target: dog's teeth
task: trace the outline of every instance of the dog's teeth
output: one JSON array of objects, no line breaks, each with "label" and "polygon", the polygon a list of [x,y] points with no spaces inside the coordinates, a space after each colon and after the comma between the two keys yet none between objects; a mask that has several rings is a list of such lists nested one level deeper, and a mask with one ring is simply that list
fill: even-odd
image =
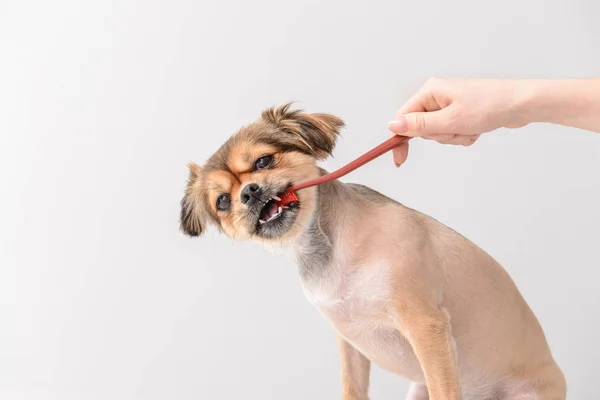
[{"label": "dog's teeth", "polygon": [[282,207],[280,207],[282,206],[278,207],[278,214],[282,212]]},{"label": "dog's teeth", "polygon": [[259,222],[261,225],[265,223],[266,221],[259,219]]},{"label": "dog's teeth", "polygon": [[282,199],[277,196],[272,196],[272,200],[273,199],[277,201],[282,201],[280,200]]},{"label": "dog's teeth", "polygon": [[289,207],[287,206],[282,206],[283,209],[289,209]]}]

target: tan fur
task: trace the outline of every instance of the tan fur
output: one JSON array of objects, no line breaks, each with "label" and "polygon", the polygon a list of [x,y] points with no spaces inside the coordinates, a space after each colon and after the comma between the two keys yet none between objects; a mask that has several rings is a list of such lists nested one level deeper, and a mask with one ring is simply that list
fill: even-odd
[{"label": "tan fur", "polygon": [[[281,213],[287,216],[276,236],[266,236],[258,231],[257,210],[268,202],[268,198],[293,183],[298,183],[323,173],[314,162],[331,153],[342,122],[334,116],[293,111],[287,105],[263,112],[261,119],[239,131],[201,167],[190,166],[190,179],[182,204],[182,229],[189,235],[198,236],[208,220],[232,238],[256,241],[289,251],[297,262],[306,296],[337,331],[341,359],[343,400],[368,400],[369,376],[371,362],[414,382],[407,400],[565,400],[567,383],[552,356],[543,332],[535,316],[504,269],[490,256],[466,238],[435,220],[362,186],[332,182],[297,192],[301,207]],[[257,205],[250,206],[241,202],[243,188],[254,182],[266,191]],[[273,166],[266,170],[253,171],[254,160],[266,154],[274,155]],[[231,210],[224,212],[216,209],[216,200],[221,193],[231,193]]]},{"label": "tan fur", "polygon": [[340,355],[342,372],[342,398],[346,400],[368,400],[367,392],[369,385],[370,361],[362,354],[353,347],[342,337],[338,335],[338,343]]}]

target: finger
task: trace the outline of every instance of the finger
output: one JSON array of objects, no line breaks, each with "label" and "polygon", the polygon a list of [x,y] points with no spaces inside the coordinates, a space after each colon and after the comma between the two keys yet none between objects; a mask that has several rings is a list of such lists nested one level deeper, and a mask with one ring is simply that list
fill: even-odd
[{"label": "finger", "polygon": [[476,140],[478,139],[479,135],[459,135],[459,139],[460,139],[457,144],[460,145],[468,147],[475,143]]},{"label": "finger", "polygon": [[477,140],[480,135],[465,135],[457,134],[453,139],[449,140],[446,144],[458,145],[465,146],[469,146],[475,143],[476,139]]},{"label": "finger", "polygon": [[426,135],[422,136],[423,139],[436,141],[443,144],[453,139],[457,135],[453,134],[434,134],[430,135]]},{"label": "finger", "polygon": [[406,114],[388,124],[389,129],[396,133],[411,137],[418,136],[423,136],[437,134],[453,134],[453,121],[451,111],[451,106],[438,111],[428,112],[414,112]]},{"label": "finger", "polygon": [[408,155],[409,145],[408,141],[407,141],[392,150],[394,163],[395,163],[396,167],[400,167],[406,160]]},{"label": "finger", "polygon": [[482,135],[480,134],[475,134],[477,135],[472,135],[471,138],[471,143],[468,145],[471,145],[475,143],[479,138]]},{"label": "finger", "polygon": [[473,144],[477,139],[479,135],[465,135],[457,134],[455,135],[445,135],[440,139],[436,136],[433,137],[433,139],[438,141],[439,143],[444,144],[456,145],[469,146]]},{"label": "finger", "polygon": [[440,96],[441,93],[435,94],[440,88],[440,80],[436,79],[430,78],[405,104],[396,115],[397,118],[407,113],[429,111],[436,111],[444,108],[450,105],[452,102],[444,96]]},{"label": "finger", "polygon": [[452,135],[443,135],[446,136],[442,139],[438,139],[437,141],[442,144],[456,144],[460,139],[456,136],[459,136],[454,134]]},{"label": "finger", "polygon": [[400,109],[396,115],[396,118],[398,118],[405,114],[410,113],[416,112],[435,111],[442,109],[441,105],[437,101],[431,92],[425,89],[421,89],[421,90],[405,103],[405,105]]}]

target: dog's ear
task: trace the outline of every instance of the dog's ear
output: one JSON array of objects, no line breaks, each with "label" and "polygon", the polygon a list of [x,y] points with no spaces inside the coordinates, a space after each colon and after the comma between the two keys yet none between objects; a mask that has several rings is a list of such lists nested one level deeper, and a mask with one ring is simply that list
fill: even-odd
[{"label": "dog's ear", "polygon": [[285,141],[292,141],[289,144],[294,146],[297,150],[310,155],[319,160],[325,159],[332,154],[336,141],[341,129],[344,127],[344,122],[339,118],[330,114],[314,113],[306,113],[301,110],[291,110],[291,102],[279,107],[266,110],[262,113],[262,119],[274,125],[283,131],[286,135]]},{"label": "dog's ear", "polygon": [[193,162],[188,165],[189,171],[189,177],[186,189],[185,194],[181,201],[180,224],[180,228],[186,235],[195,237],[201,235],[205,227],[206,217],[204,207],[202,203],[200,181],[201,167]]}]

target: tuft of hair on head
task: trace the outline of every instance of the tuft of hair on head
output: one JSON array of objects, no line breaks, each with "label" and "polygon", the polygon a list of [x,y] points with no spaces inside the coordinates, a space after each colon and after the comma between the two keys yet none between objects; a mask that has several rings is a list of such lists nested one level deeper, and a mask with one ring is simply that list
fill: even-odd
[{"label": "tuft of hair on head", "polygon": [[292,102],[276,107],[270,108],[262,112],[262,119],[268,123],[272,124],[283,132],[289,136],[287,137],[298,150],[319,160],[324,160],[332,154],[338,137],[342,128],[345,126],[343,120],[333,115],[322,113],[306,113],[302,110],[296,109],[292,109]]},{"label": "tuft of hair on head", "polygon": [[189,236],[195,237],[199,236],[203,233],[205,224],[205,213],[200,199],[201,195],[200,185],[199,181],[202,169],[198,164],[188,163],[189,175],[185,193],[181,201],[180,222],[180,230],[184,233]]}]

